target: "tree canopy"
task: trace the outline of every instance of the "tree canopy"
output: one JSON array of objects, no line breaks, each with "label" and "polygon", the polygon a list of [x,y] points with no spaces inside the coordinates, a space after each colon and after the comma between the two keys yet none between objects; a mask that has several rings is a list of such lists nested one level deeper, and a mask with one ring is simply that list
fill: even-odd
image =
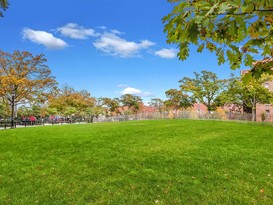
[{"label": "tree canopy", "polygon": [[[218,65],[222,64],[228,60],[232,69],[240,68],[242,64],[246,66],[252,66],[253,62],[257,60],[252,55],[258,54],[264,57],[272,57],[273,53],[273,18],[272,14],[273,10],[273,1],[263,0],[258,1],[252,0],[233,0],[229,1],[221,0],[212,1],[202,0],[198,1],[190,0],[167,0],[173,4],[173,8],[172,12],[163,18],[164,30],[167,34],[167,42],[170,43],[178,44],[180,49],[178,55],[181,60],[185,60],[189,55],[190,49],[190,45],[193,44],[197,46],[197,51],[202,52],[204,48],[215,53],[218,59]],[[261,66],[257,66],[252,70],[250,74],[256,77],[260,77],[262,73],[268,73],[272,74],[273,61],[264,61]]]},{"label": "tree canopy", "polygon": [[0,17],[3,17],[3,12],[1,11],[4,11],[8,8],[9,4],[7,0],[0,0]]},{"label": "tree canopy", "polygon": [[112,116],[114,114],[118,114],[120,113],[119,106],[120,100],[117,98],[112,99],[107,97],[104,97],[100,99],[102,104],[102,105],[106,107],[107,113],[108,116]]},{"label": "tree canopy", "polygon": [[167,99],[164,103],[166,107],[172,108],[175,110],[175,114],[177,114],[177,112],[179,109],[192,107],[195,102],[195,100],[190,96],[184,93],[180,90],[174,89],[170,89],[165,92]]},{"label": "tree canopy", "polygon": [[59,89],[56,95],[54,95],[50,96],[49,101],[49,107],[52,108],[56,108],[59,113],[64,115],[67,116],[78,113],[83,112],[88,108],[94,106],[95,102],[95,100],[88,91],[84,90],[82,90],[78,91],[71,87],[67,85],[66,85],[62,87],[64,88]]},{"label": "tree canopy", "polygon": [[11,103],[13,95],[14,99],[14,103],[16,104],[24,102],[37,101],[43,100],[43,97],[47,96],[56,85],[57,83],[54,76],[51,75],[51,71],[45,63],[47,61],[42,54],[34,56],[30,53],[25,51],[15,51],[11,54],[0,50],[0,97],[1,97]]},{"label": "tree canopy", "polygon": [[141,97],[129,94],[125,94],[121,96],[120,101],[123,105],[123,106],[127,106],[130,110],[132,110],[133,113],[137,113],[138,111],[139,110],[140,110],[142,101]]},{"label": "tree canopy", "polygon": [[17,111],[17,116],[20,117],[32,116],[39,117],[41,116],[41,112],[42,108],[37,105],[33,105],[30,107],[28,107],[24,105],[20,107],[19,107]]},{"label": "tree canopy", "polygon": [[159,111],[159,113],[162,113],[165,109],[164,101],[162,99],[158,98],[152,98],[150,102],[149,101],[149,105],[155,108],[156,108],[157,111]]},{"label": "tree canopy", "polygon": [[272,81],[272,77],[267,75],[262,75],[261,78],[257,79],[252,79],[248,84],[244,84],[240,78],[234,77],[231,78],[228,83],[227,90],[222,93],[220,99],[227,105],[235,105],[240,109],[244,108],[249,107],[252,113],[252,121],[256,121],[256,108],[257,104],[269,104],[273,102],[273,94],[266,86],[265,88],[265,83]]},{"label": "tree canopy", "polygon": [[220,105],[229,107],[229,109],[230,111],[241,112],[243,111],[244,101],[244,88],[243,84],[244,85],[239,77],[234,77],[236,76],[232,75],[231,76],[227,81],[226,85],[225,86],[225,90],[220,94],[218,99]]},{"label": "tree canopy", "polygon": [[204,104],[207,108],[209,112],[216,109],[217,105],[218,105],[216,100],[222,90],[224,80],[218,79],[217,75],[215,73],[203,70],[200,74],[195,72],[194,71],[195,78],[191,78],[185,77],[182,80],[178,81],[182,84],[180,86],[182,90],[183,91],[191,93],[193,98],[199,102]]},{"label": "tree canopy", "polygon": [[10,116],[9,115],[9,108],[8,104],[1,99],[0,100],[0,120],[4,117]]}]

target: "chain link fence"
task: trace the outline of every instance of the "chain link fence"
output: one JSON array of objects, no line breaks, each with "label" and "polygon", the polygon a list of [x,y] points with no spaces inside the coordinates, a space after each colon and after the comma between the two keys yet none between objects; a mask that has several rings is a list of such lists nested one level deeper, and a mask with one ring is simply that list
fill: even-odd
[{"label": "chain link fence", "polygon": [[101,116],[97,118],[94,118],[94,122],[114,122],[121,121],[138,120],[169,119],[195,119],[220,120],[233,121],[231,120],[240,121],[251,121],[252,117],[252,113],[237,113],[229,112],[231,113],[210,112],[206,112],[200,113],[202,112],[186,111],[180,111],[176,113],[172,112],[166,112],[162,113],[158,112],[150,113],[139,113],[131,115],[122,115],[109,117]]},{"label": "chain link fence", "polygon": [[[14,121],[14,128],[18,127],[37,126],[53,125],[72,124],[91,123],[106,122],[116,122],[136,120],[147,120],[170,119],[195,119],[212,120],[235,121],[251,121],[252,117],[252,113],[246,113],[224,112],[202,112],[190,111],[184,110],[186,111],[170,112],[165,112],[159,113],[161,112],[145,113],[146,112],[129,115],[121,115],[109,117],[101,116],[92,119],[88,118],[75,119],[65,120],[50,120],[42,119],[31,122],[32,121]],[[11,128],[11,121],[0,121],[0,129],[4,129]],[[271,116],[267,116],[266,121],[270,121]]]},{"label": "chain link fence", "polygon": [[[0,129],[4,129],[13,128],[22,127],[39,126],[55,125],[72,124],[77,124],[89,122],[83,119],[79,119],[63,120],[52,120],[44,119],[40,119],[38,120],[33,121],[27,120],[14,120],[14,122],[13,123],[9,120],[6,120],[0,121]],[[12,123],[13,125],[13,127],[12,128]]]}]

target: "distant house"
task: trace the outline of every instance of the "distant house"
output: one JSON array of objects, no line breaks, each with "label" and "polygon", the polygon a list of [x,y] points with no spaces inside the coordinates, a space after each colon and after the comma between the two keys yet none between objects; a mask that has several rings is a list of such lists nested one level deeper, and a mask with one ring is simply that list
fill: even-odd
[{"label": "distant house", "polygon": [[190,109],[198,114],[206,113],[207,112],[207,108],[204,104],[200,103],[194,103],[194,106],[190,108]]},{"label": "distant house", "polygon": [[141,107],[139,111],[139,112],[152,113],[158,112],[156,111],[158,110],[154,107],[145,105],[142,103],[141,102]]},{"label": "distant house", "polygon": [[[256,107],[256,115],[257,121],[262,121],[261,117],[264,112],[266,119],[265,117],[265,121],[273,122],[272,113],[273,115],[273,108],[272,104],[258,104]],[[272,93],[273,91],[273,81],[269,81],[265,83],[264,82],[264,87],[268,88]]]},{"label": "distant house", "polygon": [[[153,113],[157,112],[157,109],[155,107],[149,106],[144,105],[144,103],[139,103],[140,108],[137,113],[139,114],[142,113]],[[121,112],[122,114],[125,113],[131,109],[127,106],[123,106],[118,108],[120,114]]]}]

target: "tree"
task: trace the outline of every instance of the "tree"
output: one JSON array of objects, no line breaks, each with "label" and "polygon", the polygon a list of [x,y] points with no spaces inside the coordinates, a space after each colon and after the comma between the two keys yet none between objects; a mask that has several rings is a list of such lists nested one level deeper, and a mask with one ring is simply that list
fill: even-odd
[{"label": "tree", "polygon": [[63,113],[66,117],[71,118],[71,115],[75,114],[77,111],[78,110],[74,107],[67,106],[69,107],[66,107]]},{"label": "tree", "polygon": [[0,0],[0,17],[3,17],[3,12],[1,10],[5,11],[8,7],[9,5],[9,4],[7,0]]},{"label": "tree", "polygon": [[33,105],[29,107],[28,107],[24,105],[22,106],[20,106],[17,111],[17,116],[20,117],[27,117],[34,116],[39,118],[40,116],[41,118],[41,112],[42,108],[41,107],[37,105]]},{"label": "tree", "polygon": [[0,99],[0,121],[3,117],[4,118],[9,116],[9,110],[10,112],[8,104]]},{"label": "tree", "polygon": [[243,112],[244,100],[244,87],[240,78],[233,75],[231,75],[231,76],[227,81],[226,85],[226,89],[222,92],[220,94],[217,99],[220,106],[228,106],[230,111],[241,112]]},{"label": "tree", "polygon": [[52,108],[48,107],[47,109],[46,107],[46,111],[49,116],[54,116],[58,114],[58,110],[56,108]]},{"label": "tree", "polygon": [[54,95],[50,96],[49,101],[49,107],[52,108],[56,108],[60,114],[62,114],[66,116],[70,116],[72,114],[76,114],[81,115],[79,114],[83,112],[88,108],[94,106],[95,102],[95,100],[88,91],[85,90],[77,91],[73,88],[67,85],[66,85],[59,89],[58,92]]},{"label": "tree", "polygon": [[241,106],[246,106],[250,108],[251,109],[252,117],[252,121],[256,121],[256,108],[257,104],[268,104],[272,103],[273,99],[273,93],[268,90],[269,89],[264,86],[264,82],[265,83],[272,80],[272,78],[267,75],[262,75],[261,78],[257,79],[252,79],[248,84],[244,84],[240,78],[234,78],[229,81],[229,85],[227,90],[222,94],[224,101],[227,101],[224,103],[231,104],[233,102],[240,105]]},{"label": "tree", "polygon": [[31,115],[39,118],[40,116],[41,118],[41,111],[42,109],[39,105],[35,104],[31,106]]},{"label": "tree", "polygon": [[132,109],[132,112],[136,114],[140,109],[141,108],[140,105],[142,102],[142,101],[141,97],[132,95],[130,94],[125,94],[121,96],[120,101],[123,105],[123,106],[127,106],[131,111]]},{"label": "tree", "polygon": [[165,106],[170,107],[168,108],[173,108],[175,111],[175,117],[177,116],[177,112],[179,109],[192,107],[195,102],[195,100],[191,97],[189,95],[185,94],[180,90],[175,89],[171,89],[165,92],[166,96],[168,99],[164,102]]},{"label": "tree", "polygon": [[113,116],[113,114],[119,114],[120,112],[119,107],[120,107],[119,103],[120,105],[120,100],[117,98],[112,99],[110,98],[105,97],[100,99],[101,101],[101,103],[104,107],[105,105],[107,110],[108,116]]},{"label": "tree", "polygon": [[164,101],[162,99],[158,98],[153,98],[149,103],[149,105],[157,109],[157,110],[161,115],[162,113],[165,109]]},{"label": "tree", "polygon": [[195,78],[191,78],[185,77],[182,80],[178,81],[182,84],[180,86],[182,90],[183,91],[191,93],[193,98],[207,107],[208,111],[212,111],[216,109],[217,105],[217,101],[215,101],[221,91],[223,86],[224,80],[220,80],[215,73],[203,70],[200,75],[199,73],[194,72]]},{"label": "tree", "polygon": [[[273,7],[273,1],[263,0],[258,1],[250,0],[238,1],[240,0],[228,1],[222,1],[218,0],[214,1],[201,0],[197,1],[171,0],[167,0],[173,4],[173,8],[172,12],[163,18],[164,30],[167,34],[167,42],[170,43],[178,44],[180,48],[178,55],[181,60],[185,60],[189,55],[189,47],[192,43],[197,46],[197,52],[202,52],[204,48],[215,53],[218,58],[218,65],[222,64],[228,60],[232,69],[240,68],[242,64],[250,67],[255,60],[252,54],[258,54],[261,49],[261,56],[272,56],[273,52],[273,19],[272,15]],[[262,63],[268,65],[257,67],[249,73],[257,77],[266,72],[272,74],[273,61]]]},{"label": "tree", "polygon": [[96,105],[92,107],[87,108],[86,111],[85,111],[88,116],[90,120],[90,122],[93,122],[95,116],[95,118],[97,118],[101,115],[105,114],[105,109],[101,106],[97,104],[98,105]]},{"label": "tree", "polygon": [[48,96],[52,89],[54,89],[57,84],[55,78],[51,75],[51,71],[45,63],[47,61],[42,54],[34,56],[30,53],[25,51],[15,51],[11,54],[0,50],[0,97],[9,102],[11,106],[11,118],[13,121],[14,115],[14,108],[18,103],[32,102],[37,100],[41,100],[43,97]]},{"label": "tree", "polygon": [[20,107],[19,107],[17,111],[17,116],[20,118],[24,117],[28,117],[31,116],[31,108],[24,105]]}]

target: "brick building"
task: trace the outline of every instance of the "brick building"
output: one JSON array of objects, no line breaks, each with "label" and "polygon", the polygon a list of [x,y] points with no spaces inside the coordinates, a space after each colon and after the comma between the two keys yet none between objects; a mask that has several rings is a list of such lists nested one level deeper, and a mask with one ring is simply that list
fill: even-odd
[{"label": "brick building", "polygon": [[[262,121],[261,117],[263,113],[264,113],[266,117],[265,121],[273,122],[273,108],[272,104],[258,104],[256,107],[256,115],[257,121]],[[273,91],[273,81],[269,81],[265,83],[264,82],[264,86],[270,90],[272,93]]]}]

